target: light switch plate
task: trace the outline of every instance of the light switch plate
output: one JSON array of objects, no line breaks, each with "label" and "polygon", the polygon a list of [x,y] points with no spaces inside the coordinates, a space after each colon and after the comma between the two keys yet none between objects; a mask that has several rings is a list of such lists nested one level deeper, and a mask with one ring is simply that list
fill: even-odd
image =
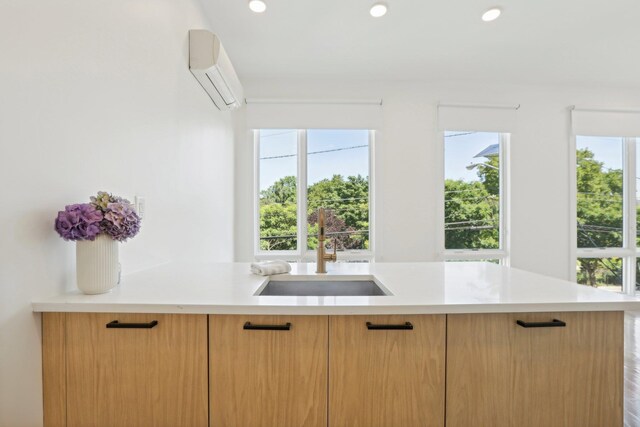
[{"label": "light switch plate", "polygon": [[145,217],[146,209],[146,201],[145,197],[140,195],[136,195],[135,198],[135,205],[136,211],[139,217],[142,219]]}]

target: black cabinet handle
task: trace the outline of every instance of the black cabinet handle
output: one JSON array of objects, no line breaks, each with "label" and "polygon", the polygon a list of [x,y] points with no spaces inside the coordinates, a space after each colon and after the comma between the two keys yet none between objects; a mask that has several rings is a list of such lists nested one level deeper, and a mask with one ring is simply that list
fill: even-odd
[{"label": "black cabinet handle", "polygon": [[106,328],[111,328],[134,329],[150,329],[158,325],[157,319],[147,323],[121,323],[117,320],[112,321],[106,324]]},{"label": "black cabinet handle", "polygon": [[377,324],[373,324],[370,322],[366,322],[367,329],[370,330],[413,330],[413,326],[410,322],[406,322],[403,324],[383,324],[385,325]]},{"label": "black cabinet handle", "polygon": [[261,325],[251,324],[251,322],[246,322],[243,327],[244,330],[268,330],[287,331],[291,329],[292,324],[290,323],[289,322],[283,325]]},{"label": "black cabinet handle", "polygon": [[566,323],[563,321],[554,318],[551,322],[526,322],[521,320],[517,320],[516,323],[520,326],[524,328],[528,328],[549,327],[565,327]]}]

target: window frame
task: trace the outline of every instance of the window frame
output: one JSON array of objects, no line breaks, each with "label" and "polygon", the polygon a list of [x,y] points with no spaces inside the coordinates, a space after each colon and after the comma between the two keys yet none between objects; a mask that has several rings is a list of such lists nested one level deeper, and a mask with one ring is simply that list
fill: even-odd
[{"label": "window frame", "polygon": [[623,276],[622,293],[633,296],[636,294],[636,263],[640,258],[640,246],[636,241],[637,227],[636,222],[637,218],[636,183],[637,170],[636,157],[637,144],[640,143],[640,138],[611,136],[610,137],[623,139],[623,157],[622,161],[623,173],[623,243],[621,248],[578,248],[577,242],[577,138],[582,137],[589,137],[594,135],[580,135],[572,134],[570,140],[570,198],[570,223],[571,261],[569,276],[571,281],[577,282],[577,262],[579,258],[621,258],[623,263],[622,268]]},{"label": "window frame", "polygon": [[[254,259],[259,260],[282,259],[300,262],[316,262],[316,250],[308,250],[307,209],[307,195],[308,191],[307,172],[308,157],[307,152],[307,129],[294,129],[297,133],[297,174],[296,178],[297,194],[297,250],[267,251],[260,249],[260,134],[261,129],[254,129],[253,133],[254,183]],[[375,254],[375,174],[374,170],[375,158],[375,130],[368,130],[368,160],[369,174],[368,178],[369,202],[369,250],[347,250],[338,252],[338,261],[352,261],[373,262]]]},{"label": "window frame", "polygon": [[445,191],[444,187],[445,177],[445,133],[455,131],[453,130],[439,131],[441,167],[441,175],[440,198],[438,219],[439,223],[438,228],[438,249],[443,261],[476,261],[490,259],[497,259],[500,265],[510,266],[510,194],[509,190],[510,178],[510,164],[509,147],[511,139],[511,133],[505,132],[473,131],[480,133],[495,133],[499,135],[499,160],[500,190],[499,194],[500,202],[499,225],[499,249],[446,249],[445,244]]}]

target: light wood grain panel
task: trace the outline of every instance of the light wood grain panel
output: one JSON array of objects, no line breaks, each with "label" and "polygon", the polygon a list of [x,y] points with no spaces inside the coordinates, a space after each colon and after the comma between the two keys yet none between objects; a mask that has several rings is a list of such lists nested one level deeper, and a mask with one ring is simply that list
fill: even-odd
[{"label": "light wood grain panel", "polygon": [[[207,345],[207,315],[144,314],[67,313],[67,418],[69,427],[144,427],[148,426],[161,427],[203,427],[208,424]],[[159,325],[151,329],[108,329],[104,326],[113,319],[123,323],[139,323],[157,320]]]},{"label": "light wood grain panel", "polygon": [[[447,356],[447,427],[466,427],[471,425],[535,427],[610,426],[622,426],[622,407],[623,315],[619,312],[492,314],[448,315]],[[563,328],[522,328],[516,324],[516,320],[533,321],[549,321],[555,318],[565,321],[568,325]]]},{"label": "light wood grain panel", "polygon": [[[391,315],[387,316],[331,316],[330,323],[329,427],[414,427],[444,426],[445,370],[445,315],[426,315],[410,316]],[[414,330],[367,330],[366,321],[376,324],[401,324],[412,322]]]},{"label": "light wood grain panel", "polygon": [[65,313],[42,313],[42,358],[43,380],[43,419],[44,427],[61,427],[66,426],[66,403],[65,336]]},{"label": "light wood grain panel", "polygon": [[[212,427],[327,427],[327,366],[328,320],[327,316],[255,316],[217,315],[210,317],[210,409]],[[243,330],[243,324],[248,321],[254,324],[283,324],[290,322],[292,326],[290,331],[267,331]]]}]

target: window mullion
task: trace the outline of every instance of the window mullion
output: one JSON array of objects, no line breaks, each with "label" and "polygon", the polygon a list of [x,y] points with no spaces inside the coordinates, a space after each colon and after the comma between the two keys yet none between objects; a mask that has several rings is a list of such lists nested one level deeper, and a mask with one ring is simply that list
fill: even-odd
[{"label": "window mullion", "polygon": [[298,130],[298,164],[297,193],[297,204],[298,228],[297,232],[298,238],[298,255],[301,262],[304,257],[308,246],[307,241],[307,130]]},{"label": "window mullion", "polygon": [[624,172],[625,186],[624,194],[625,214],[624,233],[626,242],[624,246],[633,252],[633,256],[627,257],[624,268],[623,292],[631,295],[635,295],[636,267],[635,269],[637,248],[636,235],[636,178],[637,174],[636,170],[637,166],[636,161],[636,140],[633,138],[625,138],[625,168]]},{"label": "window mullion", "polygon": [[509,169],[508,152],[509,148],[510,134],[501,133],[500,138],[499,163],[500,170],[499,181],[500,212],[499,217],[499,248],[507,254],[503,261],[503,265],[510,265],[509,250],[510,252],[509,238],[510,234],[509,207]]},{"label": "window mullion", "polygon": [[374,145],[375,143],[375,130],[369,130],[368,135],[368,163],[369,167],[368,180],[368,206],[369,210],[368,215],[369,252],[375,252],[375,245],[376,239],[374,223],[375,223],[375,188],[374,190],[375,179],[373,171],[375,170],[375,155],[374,157],[375,149]]},{"label": "window mullion", "polygon": [[259,253],[261,251],[260,234],[260,223],[261,219],[260,214],[260,159],[259,161],[260,153],[260,130],[255,130],[253,136],[254,134],[254,255]]}]

